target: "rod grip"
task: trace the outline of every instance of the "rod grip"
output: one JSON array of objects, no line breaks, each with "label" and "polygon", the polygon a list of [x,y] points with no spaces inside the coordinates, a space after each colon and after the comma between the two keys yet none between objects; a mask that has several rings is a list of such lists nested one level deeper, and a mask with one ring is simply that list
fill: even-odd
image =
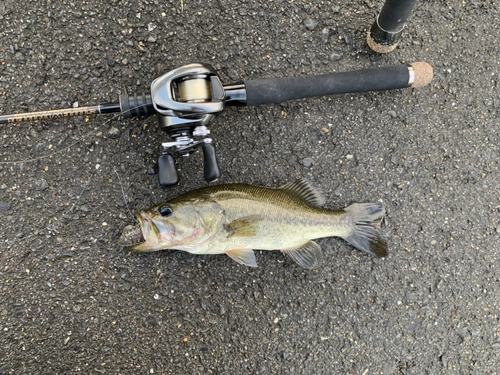
[{"label": "rod grip", "polygon": [[407,65],[399,65],[397,66],[391,66],[314,76],[292,77],[275,78],[244,81],[245,85],[247,97],[246,106],[254,106],[277,103],[290,100],[336,94],[373,91],[380,91],[394,89],[408,88],[410,75]]},{"label": "rod grip", "polygon": [[144,93],[124,94],[120,95],[119,99],[120,107],[123,117],[126,118],[151,115],[156,113],[151,96],[151,94],[142,92]]}]

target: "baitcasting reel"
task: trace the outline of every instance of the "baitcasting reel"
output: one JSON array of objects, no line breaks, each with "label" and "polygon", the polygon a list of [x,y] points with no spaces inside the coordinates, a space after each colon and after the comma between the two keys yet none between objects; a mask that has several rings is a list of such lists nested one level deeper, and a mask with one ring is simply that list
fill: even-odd
[{"label": "baitcasting reel", "polygon": [[[159,127],[167,133],[173,141],[161,143],[162,150],[158,162],[160,185],[167,186],[176,184],[179,179],[176,171],[172,154],[187,156],[196,148],[201,147],[203,151],[204,165],[204,176],[207,182],[213,182],[220,178],[221,174],[212,140],[209,136],[210,132],[207,126],[216,115],[224,110],[225,101],[232,101],[231,92],[238,89],[233,87],[224,87],[220,81],[214,68],[205,64],[191,64],[173,70],[153,81],[151,87],[153,106],[158,114],[159,122]],[[242,85],[240,89],[245,89]]]},{"label": "baitcasting reel", "polygon": [[158,161],[160,186],[173,186],[179,181],[173,155],[188,156],[198,147],[202,147],[204,160],[204,176],[207,182],[217,181],[221,175],[213,143],[208,126],[211,120],[228,105],[253,106],[277,103],[290,100],[335,94],[385,90],[412,87],[416,88],[425,86],[432,80],[433,74],[432,67],[423,61],[406,65],[400,65],[313,76],[273,78],[246,81],[229,85],[222,85],[215,69],[207,64],[189,64],[170,71],[153,81],[151,85],[151,93],[129,94],[121,94],[118,103],[101,104],[96,106],[0,116],[0,125],[28,121],[47,120],[65,117],[121,112],[124,118],[158,114],[160,128],[168,134],[171,140],[161,144],[161,153]]}]

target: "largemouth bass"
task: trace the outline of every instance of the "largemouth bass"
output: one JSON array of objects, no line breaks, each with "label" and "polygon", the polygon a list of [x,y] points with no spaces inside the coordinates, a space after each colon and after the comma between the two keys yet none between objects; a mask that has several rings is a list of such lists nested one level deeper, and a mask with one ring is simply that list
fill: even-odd
[{"label": "largemouth bass", "polygon": [[207,187],[192,191],[166,202],[136,213],[140,225],[126,227],[118,243],[129,246],[130,250],[142,252],[169,249],[181,250],[194,254],[226,254],[238,263],[257,268],[254,250],[279,250],[288,255],[301,266],[310,269],[318,268],[322,262],[322,250],[313,240],[322,237],[339,236],[357,248],[372,255],[387,256],[387,242],[379,227],[385,212],[385,206],[381,203],[353,204],[342,210],[336,211],[320,208],[325,202],[324,196],[307,181],[301,179],[276,189],[257,187],[244,184],[230,184]]}]

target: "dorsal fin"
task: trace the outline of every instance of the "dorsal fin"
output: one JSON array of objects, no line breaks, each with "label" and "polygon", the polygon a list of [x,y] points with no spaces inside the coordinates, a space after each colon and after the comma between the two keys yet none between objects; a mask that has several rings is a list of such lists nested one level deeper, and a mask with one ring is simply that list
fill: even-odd
[{"label": "dorsal fin", "polygon": [[290,182],[278,188],[287,192],[287,193],[300,199],[315,207],[319,207],[325,204],[325,199],[323,193],[316,187],[310,182],[304,179],[300,179]]}]

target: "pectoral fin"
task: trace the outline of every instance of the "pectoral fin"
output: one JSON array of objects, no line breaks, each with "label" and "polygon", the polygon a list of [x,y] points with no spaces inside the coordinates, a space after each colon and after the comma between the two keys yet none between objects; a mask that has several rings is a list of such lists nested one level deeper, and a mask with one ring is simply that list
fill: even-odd
[{"label": "pectoral fin", "polygon": [[319,267],[322,263],[322,251],[320,247],[314,241],[309,241],[301,246],[297,248],[287,249],[281,251],[288,255],[300,266],[309,269],[314,269]]},{"label": "pectoral fin", "polygon": [[251,267],[257,267],[257,265],[254,252],[252,249],[234,249],[236,250],[232,250],[226,251],[226,254],[235,261],[239,263],[240,264],[245,265]]},{"label": "pectoral fin", "polygon": [[260,215],[251,215],[253,216],[248,216],[234,221],[230,223],[225,225],[224,227],[227,232],[227,237],[251,237],[256,235],[258,231],[258,225],[262,218]]}]

